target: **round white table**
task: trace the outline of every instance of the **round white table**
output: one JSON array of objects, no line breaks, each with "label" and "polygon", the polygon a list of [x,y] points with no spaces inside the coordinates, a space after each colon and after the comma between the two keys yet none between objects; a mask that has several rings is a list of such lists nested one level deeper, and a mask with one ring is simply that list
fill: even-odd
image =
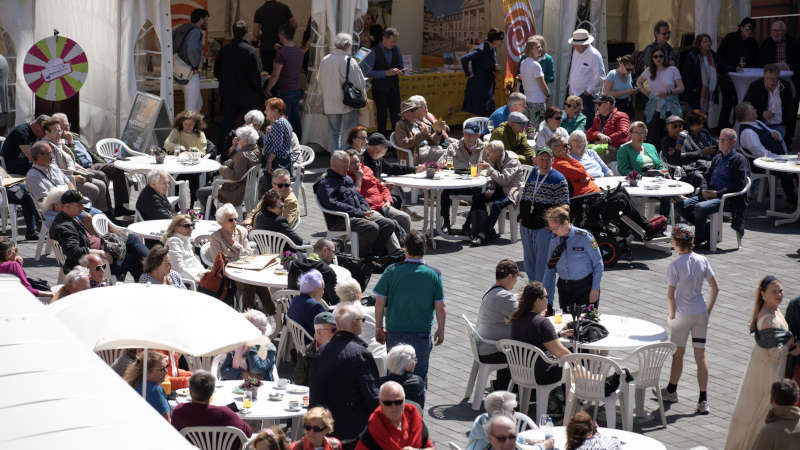
[{"label": "round white table", "polygon": [[[763,78],[763,69],[759,68],[743,68],[742,72],[727,72],[734,85],[737,95],[738,100],[737,104],[742,103],[746,94],[747,90],[752,82],[757,80]],[[781,78],[787,81],[791,81],[791,77],[793,76],[793,72],[789,70],[781,70],[779,76]]]},{"label": "round white table", "polygon": [[[598,322],[610,332],[608,336],[595,342],[583,343],[579,344],[580,350],[631,352],[644,345],[666,341],[667,333],[663,327],[651,322],[640,319],[609,314],[601,314]],[[567,323],[572,320],[572,316],[565,312],[562,317],[562,323],[557,325],[554,322],[554,316],[549,317],[557,332],[564,328]],[[567,338],[561,338],[562,342],[566,344],[574,342]]]},{"label": "round white table", "polygon": [[[171,219],[158,219],[145,221],[135,222],[127,227],[128,231],[133,233],[145,239],[160,240],[170,224]],[[199,220],[195,222],[195,226],[192,232],[192,238],[193,240],[199,236],[212,234],[221,227],[216,221],[208,220]]]},{"label": "round white table", "polygon": [[[647,449],[648,450],[665,450],[666,448],[662,443],[652,438],[639,434],[618,429],[604,428],[598,427],[599,434],[603,435],[616,437],[620,440],[622,449],[637,450]],[[560,449],[566,448],[566,430],[565,426],[553,427],[553,437],[555,441],[555,448]],[[535,440],[543,440],[545,435],[543,429],[532,429],[519,433],[522,437]],[[530,450],[536,448],[531,445],[518,445],[519,449]]]},{"label": "round white table", "polygon": [[631,197],[671,197],[690,194],[694,191],[694,187],[690,184],[681,181],[656,177],[643,177],[635,187],[629,185],[624,176],[613,176],[609,177],[601,177],[594,180],[595,184],[604,189],[616,188],[621,181],[627,192]]},{"label": "round white table", "polygon": [[[276,389],[276,382],[262,381],[262,385],[258,389],[257,398],[253,400],[252,405],[248,413],[243,411],[243,394],[232,391],[243,382],[240,380],[218,381],[213,395],[211,404],[218,406],[226,406],[234,402],[239,410],[238,414],[243,420],[252,421],[262,421],[262,428],[284,419],[292,420],[293,439],[298,439],[302,435],[301,428],[302,418],[307,410],[303,406],[303,397],[309,395],[308,387],[289,384],[286,389]],[[282,400],[269,400],[269,393],[283,393]],[[289,401],[299,401],[301,407],[296,410],[289,410]],[[178,394],[177,403],[183,403],[191,401],[190,397]]]},{"label": "round white table", "polygon": [[[261,270],[254,270],[235,268],[228,266],[225,269],[225,276],[234,281],[250,285],[266,287],[272,289],[286,289],[288,284],[288,274],[280,265],[274,265]],[[337,282],[352,278],[351,273],[346,268],[333,264],[329,266],[334,270],[337,277]]]},{"label": "round white table", "polygon": [[439,211],[442,191],[447,190],[480,187],[488,182],[489,178],[482,176],[472,177],[468,175],[459,175],[452,171],[438,171],[433,179],[427,178],[425,172],[400,176],[385,177],[384,182],[407,188],[414,188],[424,191],[424,210],[423,231],[430,236],[434,249],[436,245],[434,238],[436,232],[442,238],[450,240],[460,240],[464,237],[445,234],[441,229],[443,222]]},{"label": "round white table", "polygon": [[177,157],[171,155],[167,155],[163,164],[156,164],[154,156],[135,156],[124,159],[126,160],[118,159],[114,162],[115,167],[127,172],[148,172],[153,169],[162,168],[172,175],[191,174],[214,172],[220,168],[221,164],[214,159],[206,158],[202,158],[193,162],[180,162]]},{"label": "round white table", "polygon": [[775,210],[775,179],[769,176],[771,171],[794,174],[800,179],[800,160],[797,155],[781,155],[773,158],[761,157],[754,160],[755,166],[766,170],[770,185],[770,207],[767,211],[767,216],[777,217],[781,219],[775,220],[775,226],[778,226],[789,223],[793,223],[800,219],[800,191],[798,191],[798,205],[794,212],[790,213],[779,212]]}]

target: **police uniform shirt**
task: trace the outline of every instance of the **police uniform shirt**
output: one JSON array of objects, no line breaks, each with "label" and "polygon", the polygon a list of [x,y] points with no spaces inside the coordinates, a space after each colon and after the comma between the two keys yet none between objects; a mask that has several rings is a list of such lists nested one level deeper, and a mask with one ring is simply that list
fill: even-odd
[{"label": "police uniform shirt", "polygon": [[[592,234],[586,230],[572,226],[567,236],[566,246],[557,263],[555,269],[560,279],[569,280],[580,280],[592,274],[592,290],[599,290],[603,271],[602,255],[599,250],[598,245]],[[548,256],[552,257],[553,253],[561,240],[560,236],[554,235],[549,244]]]}]

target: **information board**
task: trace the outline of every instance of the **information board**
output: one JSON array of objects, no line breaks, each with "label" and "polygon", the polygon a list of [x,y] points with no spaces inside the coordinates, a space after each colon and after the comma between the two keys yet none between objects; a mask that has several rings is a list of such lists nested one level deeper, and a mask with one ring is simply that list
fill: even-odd
[{"label": "information board", "polygon": [[170,132],[171,124],[163,99],[149,93],[137,92],[121,137],[122,141],[136,151],[145,152],[151,144],[161,146]]}]

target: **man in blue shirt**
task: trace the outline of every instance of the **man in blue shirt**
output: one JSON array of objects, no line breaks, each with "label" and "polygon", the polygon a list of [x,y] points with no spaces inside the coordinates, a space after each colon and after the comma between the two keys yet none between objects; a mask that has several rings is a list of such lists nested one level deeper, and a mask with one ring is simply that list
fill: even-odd
[{"label": "man in blue shirt", "polygon": [[547,213],[548,225],[554,235],[550,242],[548,251],[549,256],[547,273],[557,272],[559,278],[557,284],[560,306],[562,310],[569,312],[569,307],[576,305],[585,305],[592,304],[597,308],[599,301],[600,285],[604,268],[601,254],[596,241],[591,233],[586,230],[572,226],[569,222],[569,212],[566,208],[558,206],[552,209]]},{"label": "man in blue shirt", "polygon": [[507,104],[499,108],[492,113],[489,118],[490,121],[495,128],[499,126],[502,123],[507,121],[508,117],[511,112],[517,112],[524,113],[526,106],[526,98],[524,94],[518,92],[514,92],[509,95],[507,99]]},{"label": "man in blue shirt", "polygon": [[366,77],[372,79],[372,95],[376,105],[377,113],[377,131],[387,137],[386,118],[386,108],[390,111],[391,128],[394,129],[394,124],[399,120],[400,104],[399,75],[403,74],[404,68],[402,54],[396,44],[399,34],[396,29],[390,27],[385,30],[381,42],[369,53],[361,64],[362,71]]}]

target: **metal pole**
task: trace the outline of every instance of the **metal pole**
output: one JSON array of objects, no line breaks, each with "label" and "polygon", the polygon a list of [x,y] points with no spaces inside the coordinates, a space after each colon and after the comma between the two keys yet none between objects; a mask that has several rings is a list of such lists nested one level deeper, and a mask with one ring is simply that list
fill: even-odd
[{"label": "metal pole", "polygon": [[117,13],[118,14],[117,27],[118,32],[117,35],[117,62],[116,66],[117,70],[116,94],[115,136],[121,136],[120,126],[121,112],[121,85],[123,81],[121,78],[121,68],[122,38],[122,0],[118,0],[118,4]]},{"label": "metal pole", "polygon": [[142,386],[142,395],[145,399],[146,401],[146,385],[147,381],[146,378],[147,372],[148,350],[149,349],[145,348],[143,354],[143,363]]}]

